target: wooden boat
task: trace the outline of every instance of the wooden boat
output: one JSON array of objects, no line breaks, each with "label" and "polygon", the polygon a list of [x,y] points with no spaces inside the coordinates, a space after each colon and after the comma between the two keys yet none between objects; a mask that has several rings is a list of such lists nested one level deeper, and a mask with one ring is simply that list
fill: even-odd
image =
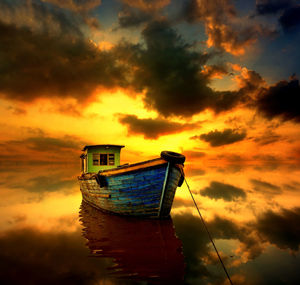
[{"label": "wooden boat", "polygon": [[184,257],[182,251],[182,244],[176,235],[173,223],[171,218],[161,220],[133,218],[125,219],[121,216],[113,215],[98,210],[83,201],[80,210],[80,220],[83,227],[82,234],[86,240],[86,244],[90,251],[92,257],[108,258],[112,258],[113,265],[108,264],[106,269],[111,277],[131,280],[145,284],[182,284],[184,275]]},{"label": "wooden boat", "polygon": [[177,186],[181,186],[184,179],[183,166],[185,159],[183,155],[176,153],[167,151],[163,151],[160,158],[155,159],[128,165],[118,165],[120,158],[120,151],[123,146],[115,145],[98,145],[84,147],[85,153],[81,156],[82,162],[82,174],[78,177],[82,194],[83,200],[96,208],[116,214],[132,216],[136,216],[156,218],[163,218],[169,216]]}]

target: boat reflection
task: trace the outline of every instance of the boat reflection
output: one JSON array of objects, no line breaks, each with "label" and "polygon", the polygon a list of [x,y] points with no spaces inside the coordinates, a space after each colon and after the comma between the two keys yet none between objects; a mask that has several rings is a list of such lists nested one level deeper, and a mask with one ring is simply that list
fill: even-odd
[{"label": "boat reflection", "polygon": [[95,209],[83,201],[80,210],[80,220],[83,226],[82,234],[87,240],[87,245],[93,256],[113,258],[115,265],[108,269],[110,274],[118,278],[130,279],[137,281],[146,281],[152,284],[179,284],[183,282],[184,270],[184,258],[182,252],[182,242],[176,237],[172,219],[160,220],[149,220],[134,218],[126,218],[105,213]]}]

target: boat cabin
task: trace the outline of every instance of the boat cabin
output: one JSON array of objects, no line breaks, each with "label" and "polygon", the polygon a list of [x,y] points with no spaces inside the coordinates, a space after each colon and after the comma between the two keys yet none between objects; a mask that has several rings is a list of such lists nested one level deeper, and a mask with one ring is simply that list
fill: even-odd
[{"label": "boat cabin", "polygon": [[103,170],[114,168],[120,165],[120,155],[121,149],[125,146],[121,145],[102,144],[104,145],[93,145],[85,146],[82,151],[85,152],[80,156],[81,160],[81,169],[82,173],[96,173]]}]

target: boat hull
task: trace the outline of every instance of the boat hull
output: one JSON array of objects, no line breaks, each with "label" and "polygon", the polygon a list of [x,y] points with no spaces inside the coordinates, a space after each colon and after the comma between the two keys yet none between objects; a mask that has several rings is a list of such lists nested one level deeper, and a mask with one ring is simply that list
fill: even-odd
[{"label": "boat hull", "polygon": [[84,174],[79,177],[80,189],[82,193],[83,200],[96,208],[116,214],[123,215],[162,218],[169,216],[176,190],[182,176],[182,172],[179,165],[172,164],[162,159],[159,159],[108,171],[104,171],[97,174]]}]

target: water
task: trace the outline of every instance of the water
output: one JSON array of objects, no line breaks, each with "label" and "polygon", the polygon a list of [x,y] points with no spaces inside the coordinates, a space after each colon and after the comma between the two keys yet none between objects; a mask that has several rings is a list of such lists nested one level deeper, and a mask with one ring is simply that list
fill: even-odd
[{"label": "water", "polygon": [[[201,223],[186,187],[178,188],[172,211],[172,219],[160,221],[129,219],[108,215],[95,210],[82,202],[76,176],[78,172],[77,165],[1,165],[0,170],[1,175],[0,190],[0,259],[1,263],[0,276],[1,284],[228,284],[226,277]],[[272,163],[264,165],[238,165],[195,167],[186,169],[188,181],[201,211],[234,284],[300,284],[300,257],[299,253],[300,233],[300,166]]]}]

